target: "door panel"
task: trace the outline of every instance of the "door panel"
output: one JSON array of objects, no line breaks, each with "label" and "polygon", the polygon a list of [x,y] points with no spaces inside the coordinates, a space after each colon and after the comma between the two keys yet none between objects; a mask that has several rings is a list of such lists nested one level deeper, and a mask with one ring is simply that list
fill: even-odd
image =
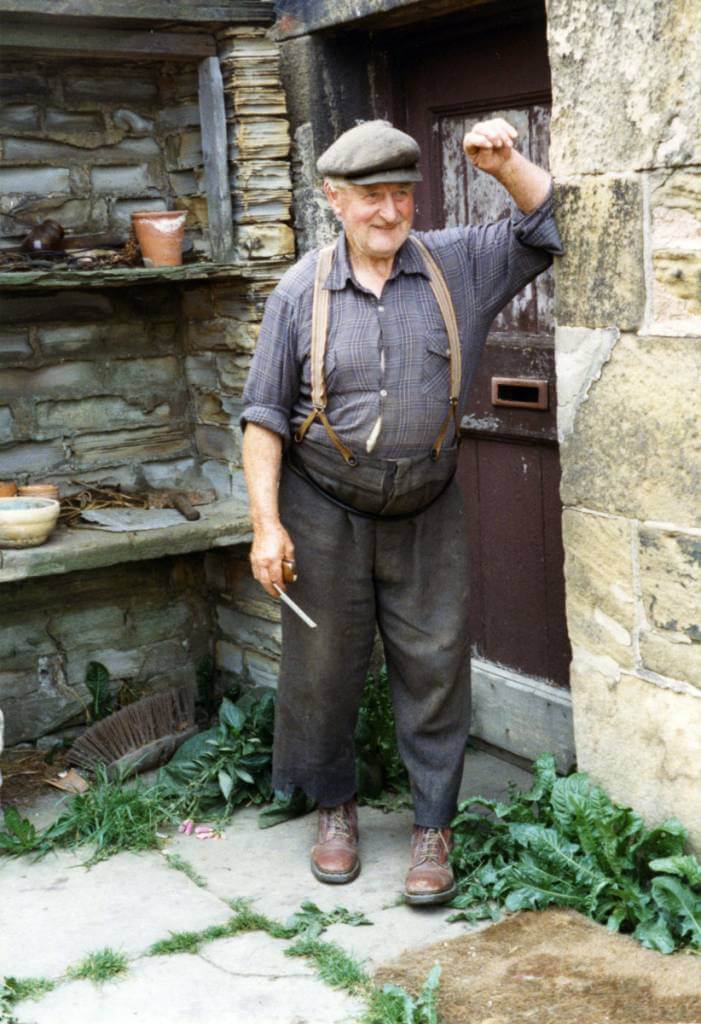
[{"label": "door panel", "polygon": [[[470,624],[474,652],[482,659],[566,687],[570,654],[565,622],[553,342],[553,278],[550,270],[526,287],[496,318],[464,412],[459,478],[466,499],[472,552],[472,606]],[[547,167],[550,112],[549,75],[544,23],[537,21],[504,29],[474,32],[434,45],[429,37],[396,52],[398,94],[404,98],[404,126],[421,144],[425,178],[417,188],[417,227],[426,228],[490,222],[511,214],[515,204],[497,181],[469,165],[462,152],[462,136],[476,121],[501,115],[519,130],[519,151],[540,165]],[[547,381],[547,409],[519,408],[493,404],[492,379],[496,377]]]},{"label": "door panel", "polygon": [[[502,117],[515,127],[519,134],[518,147],[524,156],[547,168],[547,139],[549,134],[550,104],[538,103],[519,108],[486,109],[459,115],[453,114],[438,117],[441,153],[441,202],[446,227],[469,223],[489,223],[510,215],[516,210],[516,205],[501,185],[492,177],[476,170],[464,157],[461,139],[476,121]],[[524,288],[496,318],[491,332],[518,332],[532,334],[552,332],[552,269]]]}]

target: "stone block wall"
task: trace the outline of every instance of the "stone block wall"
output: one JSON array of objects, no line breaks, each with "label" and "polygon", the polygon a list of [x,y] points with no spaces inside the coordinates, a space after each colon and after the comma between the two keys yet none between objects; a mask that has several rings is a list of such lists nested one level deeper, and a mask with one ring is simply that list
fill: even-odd
[{"label": "stone block wall", "polygon": [[77,62],[5,60],[0,78],[0,135],[0,246],[16,244],[32,225],[48,216],[57,219],[70,234],[101,235],[123,241],[130,233],[130,214],[137,210],[180,208],[188,210],[188,234],[198,248],[204,248],[202,206],[206,204],[202,190],[203,163],[197,97],[197,74],[195,65],[102,63],[94,60]]},{"label": "stone block wall", "polygon": [[129,486],[176,484],[198,474],[196,441],[192,433],[178,297],[169,286],[136,289],[42,291],[37,294],[14,292],[0,298],[3,325],[0,329],[0,478],[23,481],[48,480],[58,483],[63,494],[77,489],[74,479],[93,481],[109,478]]},{"label": "stone block wall", "polygon": [[279,49],[260,28],[223,29],[218,35],[228,123],[232,173],[231,178],[237,258],[270,266],[270,274],[261,273],[254,278],[190,285],[182,291],[182,321],[184,325],[185,374],[190,396],[195,441],[205,473],[220,495],[246,498],[241,465],[241,434],[239,426],[243,389],[255,346],[265,302],[295,250],[295,239],[291,224],[290,140],[285,97],[281,86]]},{"label": "stone block wall", "polygon": [[676,815],[690,828],[696,849],[701,849],[701,429],[698,394],[701,371],[701,83],[698,72],[701,26],[694,5],[650,0],[548,0],[548,30],[553,89],[551,164],[557,183],[558,219],[567,251],[556,276],[556,340],[569,633],[573,648],[572,681],[577,762],[621,801],[632,805],[652,822]]},{"label": "stone block wall", "polygon": [[240,546],[208,553],[205,559],[206,579],[211,592],[216,595],[215,616],[215,659],[224,681],[254,685],[276,686],[281,648],[280,603],[270,598],[251,575],[247,547]]},{"label": "stone block wall", "polygon": [[4,585],[2,623],[0,634],[0,694],[6,725],[6,744],[12,745],[87,722],[85,707],[91,699],[84,682],[88,662],[99,661],[109,670],[112,691],[125,703],[158,690],[195,682],[197,666],[210,651],[210,615],[202,555],[155,560]]},{"label": "stone block wall", "polygon": [[[229,126],[236,270],[212,281],[159,284],[136,282],[125,287],[14,291],[0,295],[0,479],[56,481],[65,495],[84,482],[113,481],[128,487],[214,487],[218,496],[246,501],[241,468],[240,401],[266,298],[295,253],[290,222],[289,136],[277,48],[260,28],[241,26],[218,33]],[[202,186],[202,156],[195,65],[33,62],[3,63],[0,86],[0,247],[17,243],[30,225],[52,215],[72,233],[112,241],[126,238],[132,209],[153,207],[187,208],[190,234],[197,249],[206,247],[207,211]],[[220,591],[201,554],[4,585],[0,590],[0,700],[9,745],[84,722],[85,668],[90,660],[102,661],[125,699],[194,679],[199,659],[211,652],[227,680],[239,649],[243,676],[247,682],[274,682],[277,672],[267,668],[265,649],[255,651],[258,605]],[[245,551],[238,551],[242,593],[252,591]],[[273,601],[264,614],[275,617]],[[220,549],[210,558],[226,560]]]}]

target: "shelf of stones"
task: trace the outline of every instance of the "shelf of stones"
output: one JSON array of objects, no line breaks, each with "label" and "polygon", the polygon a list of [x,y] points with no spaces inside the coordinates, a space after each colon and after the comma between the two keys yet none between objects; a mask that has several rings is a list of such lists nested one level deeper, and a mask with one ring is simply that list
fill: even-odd
[{"label": "shelf of stones", "polygon": [[135,284],[154,283],[175,283],[200,280],[241,278],[253,280],[274,278],[276,268],[282,273],[289,264],[289,259],[266,258],[265,260],[230,263],[195,262],[173,267],[110,267],[87,270],[44,267],[0,272],[0,291],[15,291],[39,288],[54,289],[60,288],[123,287]]},{"label": "shelf of stones", "polygon": [[252,536],[248,511],[240,500],[229,498],[198,507],[202,517],[196,521],[183,520],[177,524],[155,529],[125,532],[114,532],[93,528],[77,528],[60,525],[43,545],[24,548],[0,548],[0,584],[103,567],[130,562],[184,554],[251,542]]}]

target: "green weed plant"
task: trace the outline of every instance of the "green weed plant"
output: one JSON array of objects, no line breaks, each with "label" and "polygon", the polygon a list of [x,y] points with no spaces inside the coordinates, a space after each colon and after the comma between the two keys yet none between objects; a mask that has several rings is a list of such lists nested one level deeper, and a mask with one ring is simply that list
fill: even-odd
[{"label": "green weed plant", "polygon": [[68,968],[66,976],[71,979],[89,980],[100,985],[126,972],[128,968],[128,961],[125,955],[110,948],[105,948],[90,954],[77,964]]},{"label": "green weed plant", "polygon": [[21,1001],[28,999],[33,1000],[40,999],[55,988],[56,982],[46,978],[19,978],[12,976],[5,976],[0,985],[0,1024],[19,1024],[13,1012],[14,1006]]},{"label": "green weed plant", "polygon": [[158,772],[158,782],[171,798],[174,813],[182,817],[195,817],[218,810],[225,819],[239,806],[265,803],[273,797],[271,775],[275,696],[273,689],[261,687],[248,691],[235,701],[225,696],[219,707],[217,724],[185,741],[170,761]]},{"label": "green weed plant", "polygon": [[452,919],[474,921],[485,917],[498,918],[500,906],[509,911],[538,910],[550,905],[572,907],[615,932],[631,933],[644,946],[666,954],[685,946],[701,951],[701,863],[694,857],[683,854],[689,833],[679,821],[671,819],[650,830],[631,808],[617,805],[582,772],[558,778],[552,754],[541,755],[535,763],[533,785],[525,792],[512,785],[507,803],[476,797],[463,801],[453,822],[455,845],[452,859],[459,881],[459,892],[452,905],[460,910]]},{"label": "green weed plant", "polygon": [[369,993],[367,1010],[358,1024],[441,1024],[436,1001],[440,983],[441,967],[437,962],[431,970],[418,997],[414,998],[402,986],[387,984],[381,989],[375,988]]},{"label": "green weed plant", "polygon": [[396,728],[386,668],[382,667],[376,678],[372,673],[367,677],[355,732],[357,788],[360,802],[373,802],[376,806],[389,799],[399,796],[406,800],[409,788],[408,775],[400,754],[396,734]]},{"label": "green weed plant", "polygon": [[165,855],[166,862],[174,869],[178,870],[185,874],[194,884],[201,888],[206,888],[206,881],[187,860],[178,854],[174,853],[169,853]]},{"label": "green weed plant", "polygon": [[40,853],[57,846],[73,847],[88,843],[94,847],[94,853],[86,863],[90,865],[125,850],[140,851],[159,847],[158,829],[173,818],[167,792],[159,785],[149,786],[138,780],[125,785],[125,778],[109,780],[105,766],[97,766],[94,784],[85,792],[72,797],[64,811],[38,838],[36,851]]}]

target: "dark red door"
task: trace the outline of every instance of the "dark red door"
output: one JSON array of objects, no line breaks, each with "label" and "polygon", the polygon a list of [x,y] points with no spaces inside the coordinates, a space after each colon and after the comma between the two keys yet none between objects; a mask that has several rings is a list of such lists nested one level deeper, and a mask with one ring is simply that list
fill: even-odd
[{"label": "dark red door", "polygon": [[[485,661],[561,686],[567,686],[570,652],[565,623],[552,317],[552,270],[519,294],[495,320],[463,420],[463,439],[459,475],[467,501],[473,557],[471,628],[474,652]],[[518,129],[521,152],[547,167],[550,105],[549,72],[544,24],[538,21],[508,28],[468,29],[459,34],[408,41],[395,49],[395,96],[401,98],[401,109],[395,112],[421,144],[426,177],[417,190],[417,227],[424,228],[491,221],[509,213],[513,204],[500,184],[469,166],[462,153],[462,135],[475,121],[502,115]]]}]

